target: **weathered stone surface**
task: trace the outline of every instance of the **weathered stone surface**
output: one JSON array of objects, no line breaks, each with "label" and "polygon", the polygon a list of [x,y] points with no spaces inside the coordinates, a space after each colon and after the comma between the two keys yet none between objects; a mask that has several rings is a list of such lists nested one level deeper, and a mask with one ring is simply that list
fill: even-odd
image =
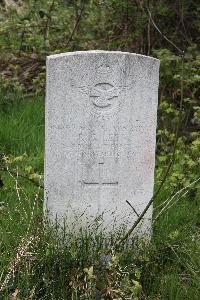
[{"label": "weathered stone surface", "polygon": [[[112,226],[131,225],[138,216],[126,201],[127,199],[139,215],[153,195],[155,151],[157,114],[157,101],[159,74],[159,60],[149,57],[130,53],[102,51],[85,51],[48,56],[47,62],[46,128],[46,145],[45,184],[46,196],[45,207],[48,211],[50,218],[61,220],[66,216],[69,223],[78,219],[79,227],[99,216],[102,215],[103,225],[110,230]],[[146,232],[151,224],[151,210],[149,210],[141,229]]]}]

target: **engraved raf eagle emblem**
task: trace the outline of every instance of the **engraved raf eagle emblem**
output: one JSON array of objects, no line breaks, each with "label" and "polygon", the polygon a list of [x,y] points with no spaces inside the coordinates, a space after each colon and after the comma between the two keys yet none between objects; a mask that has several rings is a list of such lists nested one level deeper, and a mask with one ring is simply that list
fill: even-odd
[{"label": "engraved raf eagle emblem", "polygon": [[119,96],[120,90],[112,85],[108,83],[97,83],[90,91],[90,98],[94,106],[98,107],[99,108],[107,108],[111,106],[115,98]]}]

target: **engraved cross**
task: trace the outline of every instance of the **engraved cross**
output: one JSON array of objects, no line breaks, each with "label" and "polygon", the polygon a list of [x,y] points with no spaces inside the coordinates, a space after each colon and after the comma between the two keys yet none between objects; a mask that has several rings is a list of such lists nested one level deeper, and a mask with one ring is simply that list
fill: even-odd
[{"label": "engraved cross", "polygon": [[99,168],[98,172],[99,176],[99,177],[98,181],[94,182],[88,182],[84,181],[84,184],[87,185],[102,186],[114,186],[118,185],[118,182],[114,181],[116,182],[112,181],[114,182],[104,181],[103,178],[103,171],[104,163],[102,162],[98,164]]}]

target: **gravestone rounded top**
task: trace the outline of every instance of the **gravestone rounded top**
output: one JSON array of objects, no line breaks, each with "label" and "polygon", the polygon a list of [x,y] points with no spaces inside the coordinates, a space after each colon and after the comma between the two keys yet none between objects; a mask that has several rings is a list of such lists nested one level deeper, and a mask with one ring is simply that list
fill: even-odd
[{"label": "gravestone rounded top", "polygon": [[128,52],[118,51],[99,50],[89,50],[87,51],[81,51],[67,52],[58,54],[54,54],[47,56],[47,59],[64,58],[62,57],[69,56],[83,55],[98,54],[109,54],[114,55],[112,54],[123,55],[127,55],[136,56],[145,59],[157,61],[159,64],[159,60],[153,57],[140,54]]}]

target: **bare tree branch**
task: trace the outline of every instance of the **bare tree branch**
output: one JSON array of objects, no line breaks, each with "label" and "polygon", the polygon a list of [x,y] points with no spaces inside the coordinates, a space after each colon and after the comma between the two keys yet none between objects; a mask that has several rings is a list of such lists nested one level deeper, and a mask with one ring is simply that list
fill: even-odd
[{"label": "bare tree branch", "polygon": [[85,6],[84,8],[84,0],[81,8],[80,11],[80,12],[77,17],[75,25],[71,33],[71,34],[68,39],[66,43],[66,47],[68,47],[70,42],[71,42],[76,31],[78,27],[82,17],[84,10]]}]

